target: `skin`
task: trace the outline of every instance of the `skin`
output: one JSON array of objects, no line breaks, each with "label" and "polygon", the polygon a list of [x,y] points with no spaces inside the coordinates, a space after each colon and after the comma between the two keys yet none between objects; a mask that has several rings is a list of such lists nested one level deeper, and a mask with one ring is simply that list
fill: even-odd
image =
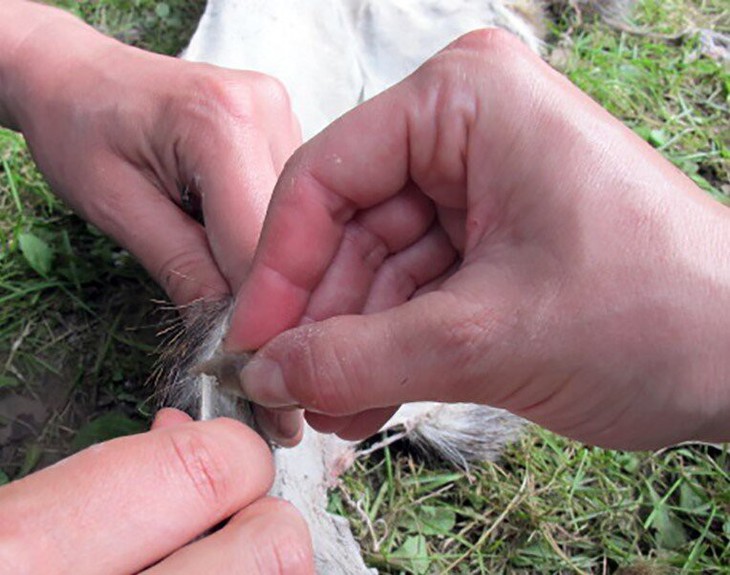
[{"label": "skin", "polygon": [[[150,575],[216,573],[286,574],[309,575],[314,573],[311,543],[306,525],[295,509],[283,501],[265,497],[275,474],[268,446],[251,430],[238,422],[222,419],[206,422],[192,422],[186,414],[171,409],[160,411],[150,432],[118,439],[86,449],[60,463],[0,488],[0,509],[4,518],[0,525],[0,570],[4,573],[71,573],[75,575],[144,573]],[[210,535],[204,533],[229,517],[230,521]]]},{"label": "skin", "polygon": [[[0,125],[23,132],[36,162],[53,188],[72,208],[131,251],[180,307],[202,298],[226,297],[238,290],[250,266],[268,201],[283,164],[302,138],[282,85],[267,76],[188,63],[130,48],[100,34],[63,11],[25,1],[0,1]],[[250,430],[229,420],[194,424],[180,412],[162,411],[149,434],[116,440],[87,450],[59,464],[0,489],[0,571],[11,573],[135,573],[151,565],[148,573],[313,573],[311,542],[305,525],[295,510],[283,502],[264,497],[274,477],[269,448]],[[297,442],[299,413],[270,414],[263,409],[258,415],[267,429],[284,430],[280,443]],[[205,228],[181,208],[180,196],[186,186],[200,194]],[[229,517],[225,527],[190,544],[193,539]]]},{"label": "skin", "polygon": [[[259,73],[228,70],[141,51],[108,38],[64,11],[20,0],[6,0],[0,4],[0,125],[22,131],[38,166],[56,193],[76,211],[133,253],[181,309],[200,298],[224,298],[238,291],[249,269],[270,197],[282,166],[302,140],[298,122],[291,109],[287,93],[279,81]],[[300,440],[300,412],[276,413],[257,408],[256,417],[274,441],[287,446]],[[181,207],[181,197],[187,191],[201,207],[205,227]]]},{"label": "skin", "polygon": [[730,356],[727,352],[727,330],[730,323],[730,211],[703,194],[694,184],[633,133],[507,33],[493,30],[472,33],[455,42],[401,83],[353,111],[299,149],[286,166],[277,185],[252,270],[239,295],[227,346],[232,350],[262,348],[240,376],[245,393],[267,407],[306,407],[308,421],[320,430],[355,439],[373,433],[404,402],[422,400],[483,403],[504,408],[566,436],[605,447],[628,449],[656,448],[687,440],[730,440]]},{"label": "skin", "polygon": [[[298,123],[291,110],[285,89],[274,79],[261,74],[228,70],[144,52],[107,38],[63,11],[22,1],[6,0],[0,7],[0,124],[23,132],[36,162],[56,192],[78,212],[131,251],[166,290],[176,304],[184,305],[202,297],[218,297],[238,291],[250,264],[273,187],[284,162],[301,141]],[[180,193],[185,187],[200,192],[206,228],[180,210]]]}]

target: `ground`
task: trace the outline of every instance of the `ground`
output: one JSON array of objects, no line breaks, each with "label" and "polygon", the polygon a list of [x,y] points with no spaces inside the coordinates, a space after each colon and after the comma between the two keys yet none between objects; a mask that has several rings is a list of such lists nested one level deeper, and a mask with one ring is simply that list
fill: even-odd
[{"label": "ground", "polygon": [[[370,563],[385,573],[730,573],[730,453],[727,447],[690,445],[653,453],[621,453],[582,446],[533,428],[497,461],[465,472],[424,463],[398,444],[357,463],[331,498],[331,510],[349,516]],[[55,198],[34,168],[21,137],[0,130],[0,484],[22,476],[95,441],[144,429],[153,410],[147,379],[153,364],[160,326],[171,317],[160,302],[165,298],[129,255],[71,214]],[[614,28],[574,9],[575,2],[558,2],[548,37],[550,62],[635,130],[721,202],[730,198],[730,69],[706,50],[708,31],[730,34],[730,14],[725,0],[643,0],[628,23]],[[108,34],[149,49],[174,55],[186,42],[202,7],[202,2],[137,0],[56,0]]]}]

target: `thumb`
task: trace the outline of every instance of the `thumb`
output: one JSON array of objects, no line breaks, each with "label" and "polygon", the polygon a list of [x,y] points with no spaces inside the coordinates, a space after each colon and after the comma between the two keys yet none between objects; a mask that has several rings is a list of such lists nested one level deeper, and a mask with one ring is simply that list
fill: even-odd
[{"label": "thumb", "polygon": [[241,373],[243,392],[254,401],[268,407],[300,406],[310,411],[332,415],[346,415],[412,401],[433,400],[452,402],[481,400],[478,384],[494,358],[490,355],[491,342],[497,341],[500,325],[484,307],[466,303],[450,293],[431,292],[390,310],[366,316],[342,316],[292,329],[276,337],[260,351]]}]

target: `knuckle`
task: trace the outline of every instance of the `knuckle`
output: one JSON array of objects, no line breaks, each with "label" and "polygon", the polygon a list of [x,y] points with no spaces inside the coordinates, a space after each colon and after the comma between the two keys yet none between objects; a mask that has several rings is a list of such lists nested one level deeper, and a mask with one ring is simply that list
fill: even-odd
[{"label": "knuckle", "polygon": [[273,105],[281,109],[289,109],[291,104],[289,94],[283,83],[278,79],[265,74],[256,73],[254,84],[258,95],[261,96],[268,105]]},{"label": "knuckle", "polygon": [[221,118],[234,119],[237,125],[255,125],[262,114],[268,110],[289,111],[291,104],[289,94],[283,83],[274,77],[261,73],[248,71],[244,72],[225,70],[206,65],[192,83],[192,106],[206,122]]},{"label": "knuckle", "polygon": [[468,364],[481,358],[485,347],[492,338],[494,323],[491,313],[486,309],[480,306],[465,306],[461,308],[456,307],[452,309],[461,309],[462,313],[444,316],[443,325],[438,328],[443,335],[442,343],[444,351]]},{"label": "knuckle", "polygon": [[207,123],[214,122],[218,123],[223,118],[228,119],[233,118],[238,122],[250,125],[254,120],[254,113],[252,109],[255,102],[254,90],[250,82],[242,81],[239,75],[231,71],[206,65],[201,68],[202,72],[192,79],[190,89],[193,96],[189,99],[189,103],[192,118],[198,117],[201,121]]},{"label": "knuckle", "polygon": [[226,457],[218,451],[218,446],[214,443],[196,427],[189,427],[170,435],[163,461],[167,464],[172,471],[174,478],[180,478],[183,482],[183,488],[193,493],[200,503],[203,509],[208,510],[212,516],[218,516],[227,506],[230,491],[229,474],[229,467],[226,462]]},{"label": "knuckle", "polygon": [[486,28],[475,30],[461,36],[450,45],[446,50],[459,50],[464,51],[482,56],[489,53],[497,52],[501,53],[505,51],[521,50],[524,46],[518,37],[502,28]]},{"label": "knuckle", "polygon": [[462,85],[466,77],[479,78],[487,72],[509,71],[513,67],[518,65],[523,55],[530,52],[519,38],[504,29],[498,28],[486,28],[467,33],[454,41],[423,65],[429,76],[438,78],[448,87],[455,85]]}]

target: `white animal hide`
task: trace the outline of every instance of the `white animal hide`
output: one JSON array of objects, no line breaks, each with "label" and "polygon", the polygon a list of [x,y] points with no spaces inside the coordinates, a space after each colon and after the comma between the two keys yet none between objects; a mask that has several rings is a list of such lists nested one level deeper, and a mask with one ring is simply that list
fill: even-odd
[{"label": "white animal hide", "polygon": [[[514,32],[536,51],[540,41],[527,21],[509,9],[510,1],[483,0],[210,0],[197,30],[183,55],[185,59],[266,73],[281,80],[291,96],[292,106],[302,125],[304,138],[308,139],[346,111],[405,77],[434,53],[462,34],[477,28],[498,26]],[[346,520],[327,514],[327,489],[336,484],[336,477],[354,461],[356,445],[307,429],[302,443],[296,448],[275,450],[277,477],[272,493],[294,503],[307,519],[313,537],[318,573],[325,575],[358,575],[372,572],[366,568]],[[458,465],[496,457],[504,444],[515,437],[522,423],[504,411],[469,405],[428,404],[406,405],[387,426],[395,432],[399,430],[423,448]],[[206,418],[218,415],[244,416],[245,402],[222,390],[215,380],[184,369],[178,371],[171,398],[186,397],[183,407],[197,406],[198,414]],[[195,354],[190,354],[196,363],[214,358],[226,325],[225,313],[218,309],[219,318]]]},{"label": "white animal hide", "polygon": [[406,76],[432,55],[462,34],[478,28],[498,26],[514,32],[536,50],[540,42],[527,22],[507,7],[509,2],[493,0],[210,0],[198,28],[182,57],[189,60],[211,63],[226,67],[263,72],[281,80],[290,94],[293,108],[300,120],[305,141],[363,99],[373,96]]}]

